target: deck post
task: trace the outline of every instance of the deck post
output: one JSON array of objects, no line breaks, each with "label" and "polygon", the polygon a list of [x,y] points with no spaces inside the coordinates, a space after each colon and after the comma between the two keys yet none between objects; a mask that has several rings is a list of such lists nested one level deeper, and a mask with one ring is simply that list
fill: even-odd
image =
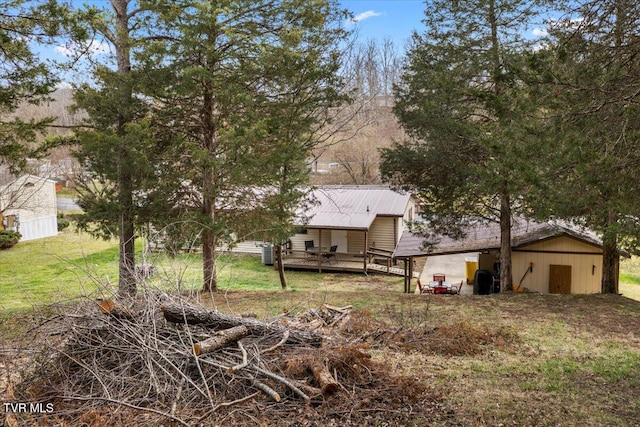
[{"label": "deck post", "polygon": [[367,255],[368,249],[368,232],[366,229],[364,232],[364,242],[363,259],[363,263],[364,273],[367,274],[367,270],[368,254]]},{"label": "deck post", "polygon": [[403,276],[404,282],[404,293],[408,293],[408,283],[407,279],[408,277],[408,263],[406,258],[404,258],[404,264],[403,268],[404,272],[404,278]]},{"label": "deck post", "polygon": [[413,276],[413,257],[409,257],[407,261],[405,261],[409,263],[408,270],[407,290],[408,293],[411,293],[411,283]]},{"label": "deck post", "polygon": [[322,228],[320,228],[319,231],[319,244],[317,254],[317,258],[318,272],[321,273],[322,273],[321,259],[321,255],[322,249],[321,251],[322,245]]}]

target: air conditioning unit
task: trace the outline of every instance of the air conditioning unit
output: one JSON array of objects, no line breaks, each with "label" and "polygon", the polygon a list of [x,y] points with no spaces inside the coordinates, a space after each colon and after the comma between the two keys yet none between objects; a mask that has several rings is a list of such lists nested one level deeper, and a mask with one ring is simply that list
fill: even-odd
[{"label": "air conditioning unit", "polygon": [[261,259],[263,264],[266,265],[273,265],[274,263],[274,250],[272,245],[270,244],[264,244],[262,248],[262,254]]}]

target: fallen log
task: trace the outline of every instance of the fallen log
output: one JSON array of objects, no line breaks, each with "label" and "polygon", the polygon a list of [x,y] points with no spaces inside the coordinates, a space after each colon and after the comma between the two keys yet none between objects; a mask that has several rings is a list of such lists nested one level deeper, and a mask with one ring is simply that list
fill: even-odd
[{"label": "fallen log", "polygon": [[248,335],[249,333],[248,329],[243,325],[239,325],[231,328],[219,331],[213,336],[203,341],[193,344],[194,355],[199,356],[202,354],[211,353],[221,348],[226,347],[244,337]]},{"label": "fallen log", "polygon": [[288,331],[288,337],[287,342],[294,344],[304,344],[316,347],[321,347],[323,338],[322,335],[313,332],[289,329],[279,325],[266,323],[252,318],[244,318],[228,315],[215,310],[211,310],[204,308],[186,304],[166,304],[161,307],[164,318],[168,321],[175,323],[198,324],[211,327],[218,329],[227,329],[242,325],[248,329],[250,335],[259,336],[270,334],[283,335]]},{"label": "fallen log", "polygon": [[315,364],[310,366],[312,372],[315,380],[320,387],[323,394],[332,393],[336,392],[339,388],[339,384],[334,378],[329,371],[324,365],[320,364]]}]

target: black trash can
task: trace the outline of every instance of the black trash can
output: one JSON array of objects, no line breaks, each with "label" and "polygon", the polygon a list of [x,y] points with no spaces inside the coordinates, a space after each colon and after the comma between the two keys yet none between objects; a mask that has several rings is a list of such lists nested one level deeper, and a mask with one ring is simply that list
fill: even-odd
[{"label": "black trash can", "polygon": [[491,272],[487,270],[477,270],[474,276],[473,295],[487,295],[492,293],[494,283],[493,276]]}]

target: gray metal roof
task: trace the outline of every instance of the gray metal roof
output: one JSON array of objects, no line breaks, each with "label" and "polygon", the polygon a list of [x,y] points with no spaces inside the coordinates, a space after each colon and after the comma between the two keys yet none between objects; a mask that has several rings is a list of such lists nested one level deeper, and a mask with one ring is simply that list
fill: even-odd
[{"label": "gray metal roof", "polygon": [[[437,236],[430,241],[430,247],[425,247],[425,238],[409,230],[404,232],[396,248],[394,256],[399,257],[404,257],[451,254],[458,253],[475,252],[500,249],[500,229],[497,223],[475,225],[468,229],[466,237],[456,240],[446,236]],[[577,227],[568,223],[558,221],[540,222],[519,219],[514,221],[512,228],[512,248],[517,249],[553,237],[568,236],[598,248],[602,248],[602,241],[596,234],[589,230]]]},{"label": "gray metal roof", "polygon": [[309,218],[305,225],[309,228],[356,229],[367,230],[377,216],[388,216],[403,217],[411,196],[407,193],[401,193],[384,186],[323,186],[315,189],[312,193],[316,204],[308,209],[303,215]]}]

